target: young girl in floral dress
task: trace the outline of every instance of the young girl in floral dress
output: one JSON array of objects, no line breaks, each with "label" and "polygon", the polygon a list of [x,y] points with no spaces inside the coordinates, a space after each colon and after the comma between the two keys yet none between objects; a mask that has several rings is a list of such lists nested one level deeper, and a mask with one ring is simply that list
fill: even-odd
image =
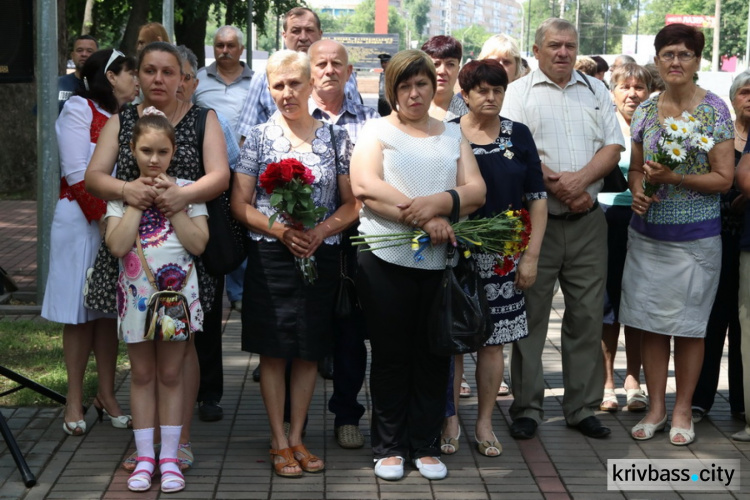
[{"label": "young girl in floral dress", "polygon": [[[117,289],[118,329],[120,338],[127,343],[131,367],[131,400],[134,433],[138,455],[136,468],[127,481],[130,491],[148,491],[156,466],[154,444],[154,419],[158,411],[161,435],[159,468],[161,473],[161,491],[166,492],[182,491],[186,482],[180,472],[177,454],[182,418],[183,379],[182,364],[189,335],[202,328],[203,314],[198,295],[198,276],[194,269],[193,257],[203,253],[208,238],[206,204],[194,204],[168,218],[155,206],[142,211],[118,201],[109,201],[107,212],[107,228],[105,241],[112,254],[120,259]],[[142,177],[156,178],[183,186],[191,181],[170,178],[165,174],[175,151],[175,130],[165,116],[154,108],[148,108],[134,126],[131,147]],[[159,290],[170,289],[184,293],[189,305],[190,327],[184,329],[179,321],[175,330],[150,343],[146,337],[146,317],[149,298],[156,290],[149,280],[151,273]],[[140,250],[149,269],[143,268]],[[137,237],[143,250],[138,249]]]}]

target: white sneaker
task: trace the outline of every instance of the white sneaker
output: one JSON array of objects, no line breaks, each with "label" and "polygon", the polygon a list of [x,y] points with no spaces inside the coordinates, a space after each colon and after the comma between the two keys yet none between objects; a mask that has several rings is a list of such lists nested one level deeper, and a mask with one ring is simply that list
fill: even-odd
[{"label": "white sneaker", "polygon": [[[404,458],[399,456],[394,457],[388,457],[375,460],[374,472],[376,476],[382,479],[392,481],[398,480],[402,478],[404,474]],[[396,465],[384,465],[383,462],[389,458],[397,458],[400,460],[400,464]]]},{"label": "white sneaker", "polygon": [[447,476],[448,470],[444,463],[442,463],[438,457],[431,457],[436,459],[439,462],[435,464],[430,464],[424,463],[419,459],[414,460],[414,464],[417,468],[423,477],[432,480],[439,480],[443,479]]}]

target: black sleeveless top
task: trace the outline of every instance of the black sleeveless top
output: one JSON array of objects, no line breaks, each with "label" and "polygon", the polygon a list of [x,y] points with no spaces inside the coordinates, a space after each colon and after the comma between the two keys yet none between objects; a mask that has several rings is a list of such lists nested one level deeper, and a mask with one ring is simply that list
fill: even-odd
[{"label": "black sleeveless top", "polygon": [[[176,150],[167,173],[173,177],[196,181],[204,175],[195,126],[199,111],[199,106],[192,106],[175,127]],[[117,313],[115,294],[118,274],[118,261],[103,243],[99,250],[92,275],[89,280],[89,289],[85,301],[87,307],[107,313]],[[133,105],[128,105],[119,113],[120,129],[118,137],[119,149],[117,164],[116,178],[130,182],[135,180],[141,175],[130,147],[133,128],[139,117],[137,107]],[[195,259],[196,269],[198,273],[201,304],[205,311],[210,311],[216,293],[217,279],[207,273],[201,259]]]}]

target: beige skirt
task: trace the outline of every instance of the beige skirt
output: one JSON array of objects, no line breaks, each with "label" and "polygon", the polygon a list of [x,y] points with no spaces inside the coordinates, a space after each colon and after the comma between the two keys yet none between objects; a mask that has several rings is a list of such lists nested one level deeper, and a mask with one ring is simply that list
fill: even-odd
[{"label": "beige skirt", "polygon": [[630,227],[628,235],[628,250],[623,275],[619,320],[622,324],[655,333],[673,336],[703,338],[718,286],[721,263],[721,238],[717,236],[684,242],[662,241],[647,237]]}]

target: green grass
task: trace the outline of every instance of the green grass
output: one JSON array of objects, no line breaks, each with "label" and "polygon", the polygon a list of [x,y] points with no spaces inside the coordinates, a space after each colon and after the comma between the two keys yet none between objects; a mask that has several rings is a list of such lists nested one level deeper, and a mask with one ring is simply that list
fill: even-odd
[{"label": "green grass", "polygon": [[[42,320],[25,320],[11,321],[0,318],[0,363],[7,368],[64,395],[67,390],[67,377],[63,358],[62,337],[63,325]],[[57,403],[28,389],[21,390],[0,398],[0,405],[7,406],[56,405]],[[84,380],[84,403],[88,404],[96,394],[97,378],[93,354],[89,360]],[[117,369],[120,376],[129,367],[124,343],[120,343]],[[19,384],[0,376],[0,394]]]},{"label": "green grass", "polygon": [[0,201],[11,200],[32,200],[32,201],[36,199],[36,193],[31,190],[26,191],[16,192],[0,192]]}]

